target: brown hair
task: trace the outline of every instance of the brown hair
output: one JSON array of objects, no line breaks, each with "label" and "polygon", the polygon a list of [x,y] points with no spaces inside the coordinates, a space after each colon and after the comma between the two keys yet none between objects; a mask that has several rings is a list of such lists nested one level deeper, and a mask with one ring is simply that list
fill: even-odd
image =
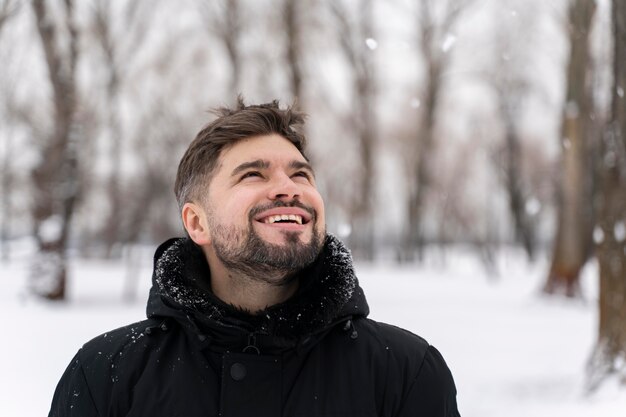
[{"label": "brown hair", "polygon": [[308,159],[304,152],[306,145],[305,135],[298,129],[304,124],[305,114],[296,110],[291,105],[285,109],[279,109],[279,103],[276,99],[270,103],[246,106],[239,95],[236,109],[221,108],[214,111],[218,118],[204,127],[196,136],[181,159],[178,169],[174,190],[180,210],[186,202],[198,200],[200,188],[207,185],[217,166],[218,159],[222,151],[230,147],[240,140],[256,136],[272,134],[278,134],[293,143],[307,161]]}]

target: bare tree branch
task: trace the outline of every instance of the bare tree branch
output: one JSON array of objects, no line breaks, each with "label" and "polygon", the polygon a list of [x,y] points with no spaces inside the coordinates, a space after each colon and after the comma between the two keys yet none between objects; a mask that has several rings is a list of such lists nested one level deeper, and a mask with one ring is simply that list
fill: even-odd
[{"label": "bare tree branch", "polygon": [[21,5],[20,0],[0,0],[0,35],[3,28],[6,23],[19,12]]},{"label": "bare tree branch", "polygon": [[199,4],[200,12],[204,18],[205,23],[205,27],[208,31],[216,34],[223,44],[226,50],[231,66],[231,79],[229,92],[233,100],[238,96],[241,82],[242,64],[239,43],[242,28],[240,0],[221,0],[216,2],[211,0],[199,0]]}]

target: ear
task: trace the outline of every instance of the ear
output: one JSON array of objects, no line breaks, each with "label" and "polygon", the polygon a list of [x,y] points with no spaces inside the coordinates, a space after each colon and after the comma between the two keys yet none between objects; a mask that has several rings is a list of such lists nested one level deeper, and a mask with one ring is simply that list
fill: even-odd
[{"label": "ear", "polygon": [[183,224],[191,239],[200,246],[210,244],[211,241],[209,231],[207,225],[207,218],[204,209],[198,205],[193,203],[185,203],[181,213]]}]

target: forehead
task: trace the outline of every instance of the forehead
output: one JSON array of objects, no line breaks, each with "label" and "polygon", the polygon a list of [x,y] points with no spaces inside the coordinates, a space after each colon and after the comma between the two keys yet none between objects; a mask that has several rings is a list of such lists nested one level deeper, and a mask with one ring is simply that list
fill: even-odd
[{"label": "forehead", "polygon": [[233,166],[248,161],[261,159],[276,163],[285,162],[290,162],[294,160],[305,162],[307,161],[294,144],[282,136],[275,134],[268,135],[256,136],[240,140],[233,145],[223,150],[219,158],[220,169]]}]

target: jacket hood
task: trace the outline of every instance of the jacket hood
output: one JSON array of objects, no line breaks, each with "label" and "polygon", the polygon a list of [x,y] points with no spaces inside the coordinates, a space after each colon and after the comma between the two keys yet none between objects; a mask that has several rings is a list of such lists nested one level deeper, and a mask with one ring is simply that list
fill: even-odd
[{"label": "jacket hood", "polygon": [[238,327],[248,332],[287,338],[301,338],[324,330],[333,324],[353,318],[368,316],[369,309],[363,292],[358,283],[349,250],[334,235],[327,235],[323,249],[316,260],[298,274],[299,288],[295,295],[283,303],[271,306],[254,315],[219,300],[210,290],[210,271],[204,253],[190,238],[176,238],[168,240],[157,249],[154,259],[153,283],[147,306],[148,318],[170,317],[188,327],[191,321],[193,327],[229,328]]}]

